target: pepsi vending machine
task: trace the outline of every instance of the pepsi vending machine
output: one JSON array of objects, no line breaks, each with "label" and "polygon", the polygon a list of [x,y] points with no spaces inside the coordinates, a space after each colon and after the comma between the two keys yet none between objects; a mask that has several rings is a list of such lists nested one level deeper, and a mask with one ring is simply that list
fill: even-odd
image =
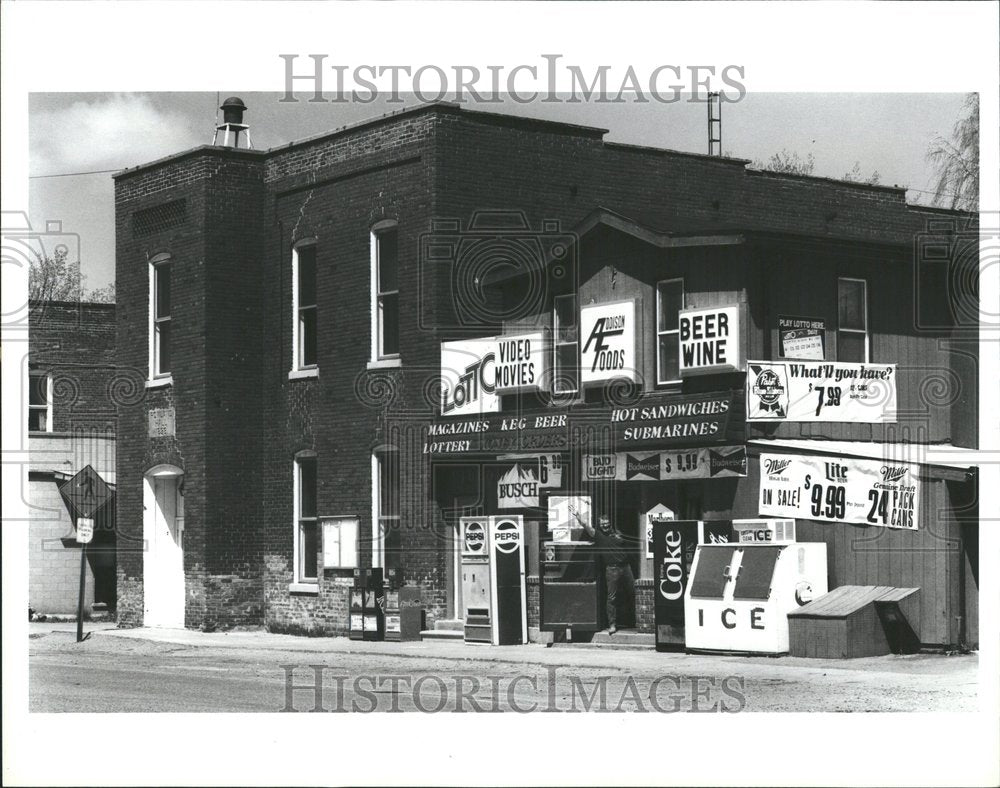
[{"label": "pepsi vending machine", "polygon": [[685,595],[698,543],[726,543],[734,540],[731,521],[692,521],[664,521],[652,523],[652,538],[654,573],[654,600],[655,646],[657,651],[682,651],[685,647]]},{"label": "pepsi vending machine", "polygon": [[523,644],[528,641],[527,628],[525,574],[525,549],[523,516],[492,516],[489,521],[491,607],[492,611],[492,632],[491,642],[495,645]]},{"label": "pepsi vending machine", "polygon": [[461,572],[464,628],[464,639],[468,642],[492,643],[492,618],[491,614],[492,598],[490,579],[491,574],[488,541],[489,519],[485,517],[461,517],[460,525]]}]

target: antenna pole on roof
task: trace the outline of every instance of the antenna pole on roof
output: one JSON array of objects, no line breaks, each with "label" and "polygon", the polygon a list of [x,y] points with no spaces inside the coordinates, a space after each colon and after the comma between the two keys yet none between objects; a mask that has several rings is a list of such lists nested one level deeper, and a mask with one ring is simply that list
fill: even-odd
[{"label": "antenna pole on roof", "polygon": [[718,92],[708,92],[708,154],[715,156],[722,156],[721,109],[721,94]]}]

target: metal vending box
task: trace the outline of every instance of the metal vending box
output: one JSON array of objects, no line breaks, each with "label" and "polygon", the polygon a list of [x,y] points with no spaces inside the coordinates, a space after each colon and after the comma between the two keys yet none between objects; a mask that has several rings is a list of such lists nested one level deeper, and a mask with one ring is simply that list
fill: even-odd
[{"label": "metal vending box", "polygon": [[654,579],[654,629],[656,651],[682,651],[685,647],[685,593],[691,573],[696,549],[699,543],[727,543],[734,539],[731,521],[653,521],[651,531],[651,544],[653,555]]},{"label": "metal vending box", "polygon": [[746,541],[729,544],[700,544],[696,550],[691,577],[685,596],[686,648],[693,650],[729,651],[775,654],[787,653],[789,646],[788,613],[828,590],[826,543],[775,543],[775,529],[763,529],[770,532],[768,541]]},{"label": "metal vending box", "polygon": [[384,636],[384,606],[383,569],[377,568],[355,568],[354,573],[354,584],[350,592],[349,633],[350,639],[359,640],[381,640]]},{"label": "metal vending box", "polygon": [[525,550],[523,516],[491,516],[489,524],[490,570],[492,641],[494,645],[522,644],[527,642],[527,627],[525,573]]},{"label": "metal vending box", "polygon": [[492,602],[489,542],[489,517],[461,517],[460,524],[461,572],[462,577],[464,632],[466,641],[492,643],[492,619],[491,612]]}]

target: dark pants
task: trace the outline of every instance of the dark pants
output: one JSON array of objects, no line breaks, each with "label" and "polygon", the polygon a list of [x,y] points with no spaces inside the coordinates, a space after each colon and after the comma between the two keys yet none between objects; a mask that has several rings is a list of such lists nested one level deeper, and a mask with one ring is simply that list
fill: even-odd
[{"label": "dark pants", "polygon": [[631,584],[631,567],[627,564],[610,564],[605,567],[605,575],[607,591],[606,610],[609,627],[617,627],[618,608],[627,601],[626,597]]}]

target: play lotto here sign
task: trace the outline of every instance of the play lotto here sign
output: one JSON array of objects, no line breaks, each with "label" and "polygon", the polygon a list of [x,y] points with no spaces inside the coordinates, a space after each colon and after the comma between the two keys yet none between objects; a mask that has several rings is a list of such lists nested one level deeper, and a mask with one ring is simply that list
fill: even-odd
[{"label": "play lotto here sign", "polygon": [[745,348],[742,342],[742,305],[726,306],[680,310],[678,335],[679,347],[679,368],[682,377],[694,375],[741,371],[745,368]]}]

